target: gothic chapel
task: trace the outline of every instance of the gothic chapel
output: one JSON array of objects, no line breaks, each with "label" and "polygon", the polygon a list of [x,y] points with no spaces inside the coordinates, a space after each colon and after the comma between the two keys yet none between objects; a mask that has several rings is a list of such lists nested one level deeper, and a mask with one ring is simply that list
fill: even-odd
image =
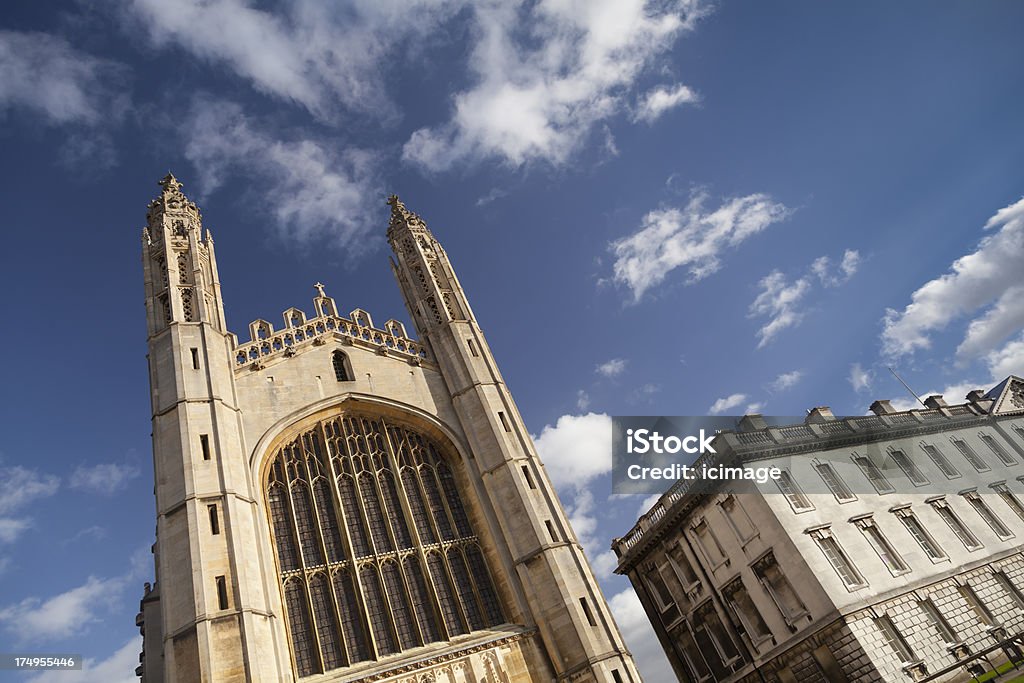
[{"label": "gothic chapel", "polygon": [[416,339],[395,319],[378,327],[363,309],[343,316],[319,283],[311,315],[295,307],[285,311],[280,329],[264,319],[251,322],[248,341],[241,341],[226,328],[213,240],[179,181],[169,174],[148,209],[142,244],[148,335],[156,503],[155,584],[147,585],[137,620],[144,637],[139,673],[144,683],[320,682],[513,683],[532,681],[639,683],[640,677],[445,252],[421,218],[393,196],[387,237],[395,256],[391,265],[416,328]]}]

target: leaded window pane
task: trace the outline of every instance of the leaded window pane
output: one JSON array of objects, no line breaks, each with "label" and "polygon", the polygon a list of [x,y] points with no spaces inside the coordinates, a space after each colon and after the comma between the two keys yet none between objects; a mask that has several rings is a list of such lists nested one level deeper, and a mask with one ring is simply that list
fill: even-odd
[{"label": "leaded window pane", "polygon": [[349,664],[370,659],[370,647],[360,615],[364,612],[359,604],[355,588],[350,575],[345,569],[335,574],[334,583],[340,613],[342,620],[342,630],[348,654]]},{"label": "leaded window pane", "polygon": [[324,542],[326,546],[329,562],[339,562],[347,556],[343,546],[335,507],[333,503],[330,481],[320,476],[313,485],[314,496],[323,534]]},{"label": "leaded window pane", "polygon": [[292,580],[285,583],[285,600],[288,613],[289,626],[292,634],[292,642],[296,665],[300,676],[304,676],[317,673],[319,668],[313,649],[312,630],[305,595],[302,584],[299,580]]},{"label": "leaded window pane", "polygon": [[455,538],[455,534],[445,509],[441,494],[432,468],[428,466],[420,466],[419,471],[430,509],[441,537],[446,540],[451,540]]},{"label": "leaded window pane", "polygon": [[399,548],[409,548],[414,546],[395,483],[394,477],[391,472],[386,470],[377,475],[387,511],[387,516],[389,520]]},{"label": "leaded window pane", "polygon": [[503,623],[502,609],[449,461],[430,438],[375,417],[346,414],[323,421],[278,449],[270,464],[265,489],[270,525],[282,573],[281,582],[297,676],[302,677],[384,657],[428,643]]},{"label": "leaded window pane", "polygon": [[407,592],[396,562],[386,562],[382,569],[382,574],[386,591],[390,601],[400,649],[406,649],[420,645],[411,609],[409,605]]},{"label": "leaded window pane", "polygon": [[317,531],[317,523],[314,517],[308,489],[304,482],[300,481],[292,485],[292,497],[301,548],[306,566],[313,566],[323,564],[323,556]]},{"label": "leaded window pane", "polygon": [[287,495],[283,485],[275,484],[270,487],[268,496],[270,512],[281,571],[287,571],[297,569],[299,565],[287,502]]},{"label": "leaded window pane", "polygon": [[466,632],[461,620],[455,598],[449,580],[449,575],[443,560],[439,554],[435,552],[428,555],[428,563],[431,579],[435,587],[440,604],[441,609],[449,634],[454,636]]},{"label": "leaded window pane", "polygon": [[432,608],[434,601],[429,592],[418,558],[411,556],[402,561],[408,583],[411,600],[414,607],[418,623],[425,642],[434,642],[443,640],[443,635],[438,627],[437,618]]},{"label": "leaded window pane", "polygon": [[378,553],[393,550],[393,545],[387,531],[386,524],[374,480],[374,476],[367,472],[359,474],[359,488],[364,504],[374,545]]},{"label": "leaded window pane", "polygon": [[448,466],[442,462],[437,467],[437,472],[444,495],[449,504],[449,508],[454,519],[456,530],[460,537],[472,536],[469,520],[457,491],[455,480]]},{"label": "leaded window pane", "polygon": [[425,544],[432,544],[436,542],[436,537],[431,526],[426,508],[418,482],[416,471],[410,468],[403,468],[401,478],[409,503],[413,518],[420,537],[420,541]]},{"label": "leaded window pane", "polygon": [[371,566],[366,566],[360,572],[360,580],[363,590],[372,633],[379,655],[387,655],[398,651],[390,626],[390,609],[384,595],[376,569]]},{"label": "leaded window pane", "polygon": [[309,581],[311,601],[325,669],[337,668],[343,664],[343,646],[340,639],[340,632],[334,609],[334,604],[329,585],[323,574],[316,574]]},{"label": "leaded window pane", "polygon": [[447,555],[457,593],[462,604],[469,622],[470,630],[476,630],[485,628],[486,624],[481,610],[476,598],[473,587],[465,561],[460,551],[455,547],[448,551]]},{"label": "leaded window pane", "polygon": [[351,477],[343,474],[338,480],[340,493],[348,530],[356,557],[360,557],[371,554],[369,540],[359,508],[355,485]]},{"label": "leaded window pane", "polygon": [[486,614],[488,625],[494,626],[504,622],[500,605],[480,548],[475,543],[465,547],[465,552],[469,567],[472,574]]}]

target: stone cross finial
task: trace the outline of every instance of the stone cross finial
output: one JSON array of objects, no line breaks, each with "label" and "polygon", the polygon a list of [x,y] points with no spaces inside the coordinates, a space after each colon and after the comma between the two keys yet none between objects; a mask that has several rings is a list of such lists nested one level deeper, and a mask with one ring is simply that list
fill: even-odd
[{"label": "stone cross finial", "polygon": [[318,292],[318,296],[325,299],[326,295],[324,289],[324,285],[318,281],[314,286]]}]

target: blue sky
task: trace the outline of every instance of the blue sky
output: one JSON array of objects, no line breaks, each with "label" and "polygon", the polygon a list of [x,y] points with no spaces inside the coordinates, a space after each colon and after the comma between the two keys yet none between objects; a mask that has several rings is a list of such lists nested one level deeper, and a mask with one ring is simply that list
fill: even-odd
[{"label": "blue sky", "polygon": [[345,310],[362,307],[381,319],[407,317],[387,264],[385,195],[397,191],[444,243],[647,680],[666,681],[667,666],[625,581],[610,574],[609,541],[629,529],[643,505],[638,497],[610,499],[608,414],[796,413],[826,403],[837,413],[863,413],[874,398],[908,399],[885,368],[893,364],[918,393],[941,392],[951,401],[1024,368],[1023,50],[1020,3],[759,3],[684,1],[401,2],[358,0],[331,11],[314,2],[108,0],[94,3],[6,2],[0,13],[0,189],[5,245],[0,254],[7,355],[0,455],[0,648],[81,652],[92,661],[84,673],[34,677],[0,672],[0,680],[130,681],[138,650],[134,618],[143,580],[148,580],[154,519],[139,236],[156,181],[172,169],[201,207],[216,240],[229,326],[236,331],[294,305],[308,309],[318,279]]}]

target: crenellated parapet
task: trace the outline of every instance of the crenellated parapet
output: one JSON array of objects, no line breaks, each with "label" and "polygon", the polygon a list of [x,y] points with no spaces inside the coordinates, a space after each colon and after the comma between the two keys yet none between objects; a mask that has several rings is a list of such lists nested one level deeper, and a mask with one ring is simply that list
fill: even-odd
[{"label": "crenellated parapet", "polygon": [[318,295],[314,300],[315,316],[309,319],[303,310],[292,307],[283,312],[284,327],[277,331],[269,321],[258,319],[249,324],[250,341],[237,345],[235,353],[236,369],[248,367],[259,370],[267,360],[278,357],[292,357],[305,347],[322,345],[331,339],[339,339],[342,343],[371,349],[380,354],[397,356],[415,365],[428,357],[426,346],[409,337],[402,322],[392,319],[384,323],[383,329],[375,327],[369,312],[356,308],[346,318],[339,315],[334,300],[324,294],[323,285],[317,283]]}]

